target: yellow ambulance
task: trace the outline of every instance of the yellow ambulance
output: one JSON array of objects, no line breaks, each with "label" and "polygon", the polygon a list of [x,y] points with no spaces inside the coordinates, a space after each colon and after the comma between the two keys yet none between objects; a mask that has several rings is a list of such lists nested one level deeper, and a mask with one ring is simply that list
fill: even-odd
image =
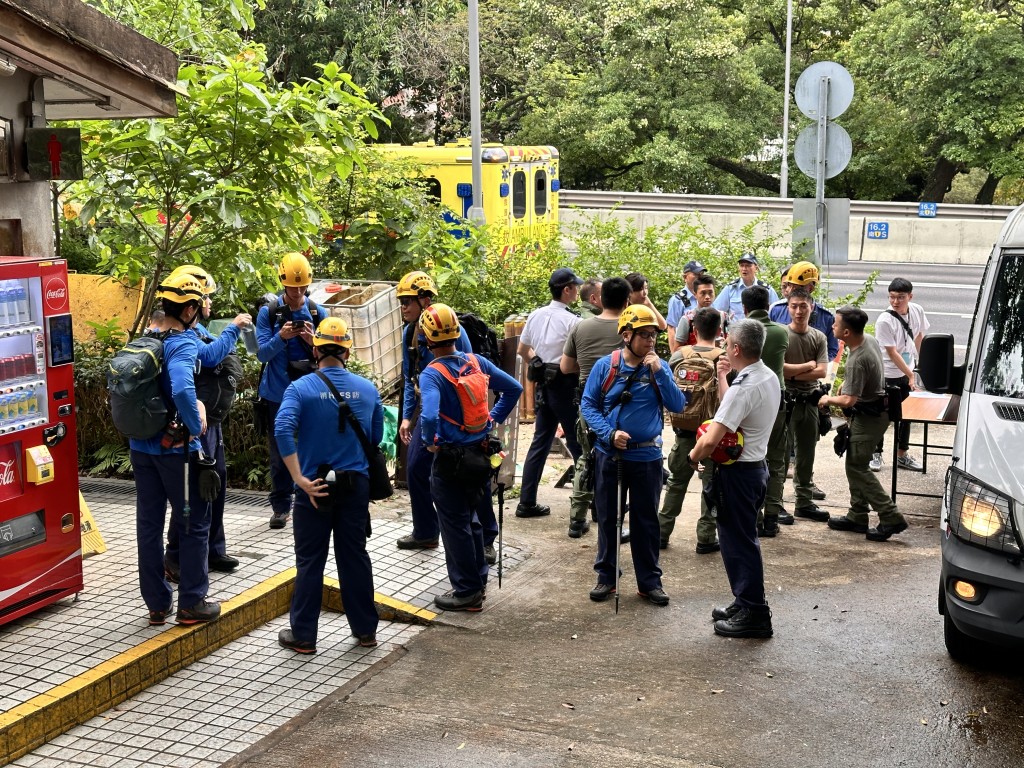
[{"label": "yellow ambulance", "polygon": [[[559,189],[558,164],[558,150],[550,146],[507,146],[495,143],[484,143],[482,147],[482,204],[486,223],[503,251],[523,242],[540,241],[557,234]],[[472,204],[472,152],[469,138],[441,146],[427,141],[408,146],[393,144],[378,145],[379,149],[420,163],[430,191],[448,211],[445,218],[455,225],[461,219],[467,218]]]}]

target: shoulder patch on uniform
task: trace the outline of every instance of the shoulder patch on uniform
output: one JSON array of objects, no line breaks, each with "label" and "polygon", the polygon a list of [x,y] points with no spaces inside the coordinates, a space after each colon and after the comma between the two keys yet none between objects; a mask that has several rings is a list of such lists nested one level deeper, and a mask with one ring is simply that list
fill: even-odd
[{"label": "shoulder patch on uniform", "polygon": [[743,381],[749,377],[749,372],[744,372],[737,375],[732,384],[733,386],[741,384]]}]

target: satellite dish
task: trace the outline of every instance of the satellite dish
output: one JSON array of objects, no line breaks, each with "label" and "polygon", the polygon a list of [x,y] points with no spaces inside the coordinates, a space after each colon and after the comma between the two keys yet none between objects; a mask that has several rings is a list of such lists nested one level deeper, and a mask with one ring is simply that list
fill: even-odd
[{"label": "satellite dish", "polygon": [[812,64],[800,75],[795,87],[795,100],[801,112],[806,116],[817,121],[819,117],[819,95],[820,81],[824,78],[828,79],[827,119],[833,119],[844,113],[850,106],[854,93],[854,83],[848,71],[838,63],[825,61]]},{"label": "satellite dish", "polygon": [[[838,124],[829,123],[826,132],[824,179],[831,179],[840,173],[847,167],[852,155],[852,141],[848,132]],[[794,158],[799,169],[806,175],[813,179],[818,179],[817,168],[818,124],[816,123],[803,129],[796,139],[794,151]]]}]

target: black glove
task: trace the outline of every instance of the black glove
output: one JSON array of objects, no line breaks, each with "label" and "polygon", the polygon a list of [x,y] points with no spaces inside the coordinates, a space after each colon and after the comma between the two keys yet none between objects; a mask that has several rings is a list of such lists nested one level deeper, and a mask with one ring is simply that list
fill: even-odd
[{"label": "black glove", "polygon": [[850,437],[850,430],[848,424],[843,424],[837,428],[837,433],[834,439],[834,449],[837,456],[842,457],[849,447]]},{"label": "black glove", "polygon": [[215,460],[204,457],[197,460],[198,468],[198,484],[200,497],[207,502],[212,502],[216,500],[220,493],[221,489],[221,479],[219,474],[216,469],[216,464]]}]

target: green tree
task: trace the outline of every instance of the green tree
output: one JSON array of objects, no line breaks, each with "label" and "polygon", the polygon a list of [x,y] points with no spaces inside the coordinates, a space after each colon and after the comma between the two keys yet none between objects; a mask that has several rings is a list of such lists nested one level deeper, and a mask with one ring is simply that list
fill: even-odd
[{"label": "green tree", "polygon": [[117,276],[150,278],[142,308],[132,328],[136,333],[147,315],[158,279],[169,269],[183,262],[200,263],[216,275],[229,305],[267,277],[269,263],[281,249],[303,249],[312,242],[326,216],[317,194],[317,181],[329,174],[344,179],[360,161],[364,139],[375,135],[378,113],[346,74],[330,63],[317,79],[280,87],[267,78],[259,47],[232,57],[217,55],[207,64],[182,67],[179,78],[188,95],[179,99],[179,117],[173,121],[139,120],[82,124],[86,180],[74,186],[69,194],[83,206],[81,221],[98,223],[89,234],[101,256],[101,268]]}]

